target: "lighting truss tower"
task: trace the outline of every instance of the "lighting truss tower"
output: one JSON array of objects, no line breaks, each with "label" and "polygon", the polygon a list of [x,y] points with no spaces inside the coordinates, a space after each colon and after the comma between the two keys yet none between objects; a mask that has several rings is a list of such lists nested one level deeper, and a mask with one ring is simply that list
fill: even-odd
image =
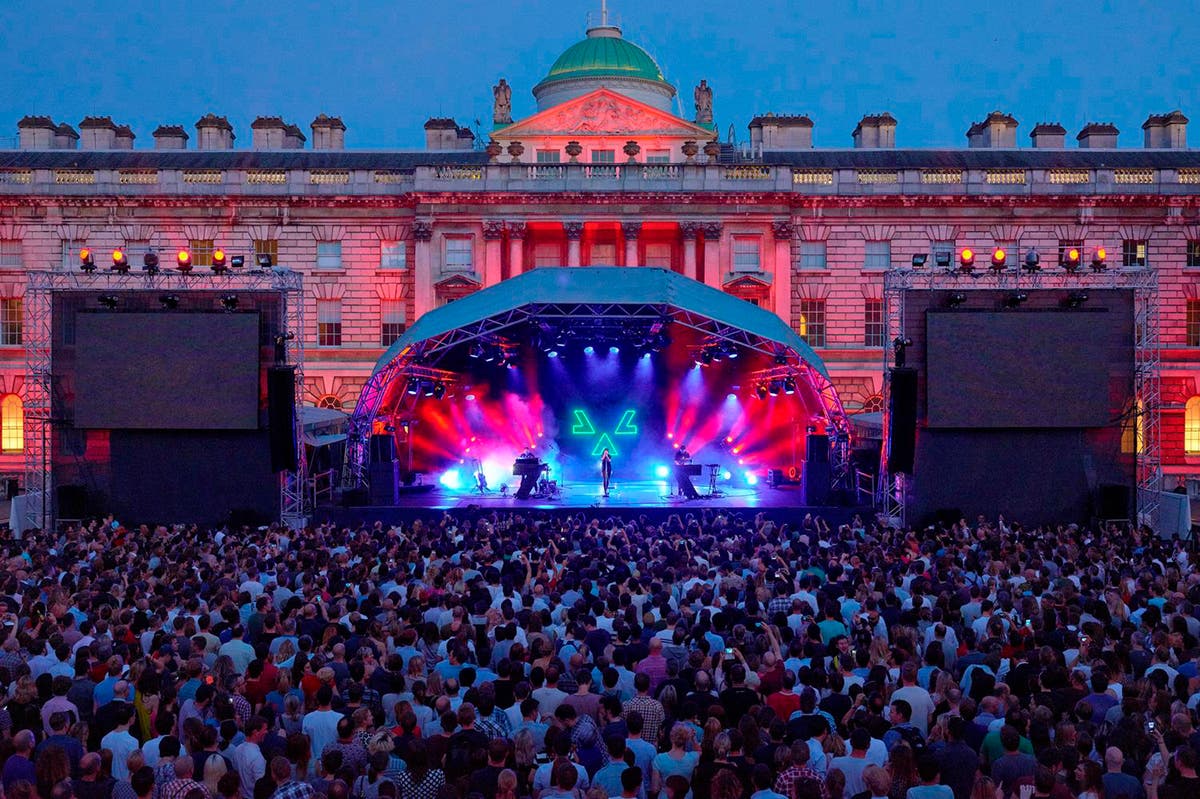
[{"label": "lighting truss tower", "polygon": [[[150,274],[143,272],[122,273],[105,270],[90,273],[78,272],[33,271],[28,274],[24,300],[25,318],[24,322],[26,365],[25,428],[25,490],[30,499],[30,514],[36,527],[52,530],[56,517],[51,441],[54,430],[54,376],[52,372],[53,304],[55,295],[66,292],[111,293],[146,292],[275,293],[280,303],[278,336],[282,337],[283,357],[295,370],[295,441],[298,448],[302,446],[302,403],[304,394],[303,321],[304,304],[301,273],[278,267],[216,274],[167,271]],[[297,451],[297,469],[285,473],[280,486],[280,521],[295,528],[306,523],[306,467],[302,452]]]},{"label": "lighting truss tower", "polygon": [[[1161,353],[1158,275],[1151,267],[1123,267],[1071,273],[1055,268],[1031,272],[1017,268],[1013,267],[988,273],[964,274],[958,271],[934,268],[898,268],[885,272],[883,297],[887,342],[904,335],[906,297],[909,292],[950,291],[954,292],[1051,290],[1064,292],[1095,290],[1131,290],[1134,298],[1134,416],[1131,420],[1135,431],[1137,506],[1137,520],[1154,528],[1158,523],[1162,480],[1160,424],[1161,408]],[[909,487],[903,474],[887,474],[887,424],[890,411],[890,380],[884,379],[884,446],[876,499],[877,507],[890,517],[906,522]],[[883,368],[886,375],[890,365],[891,348],[885,348]]]}]

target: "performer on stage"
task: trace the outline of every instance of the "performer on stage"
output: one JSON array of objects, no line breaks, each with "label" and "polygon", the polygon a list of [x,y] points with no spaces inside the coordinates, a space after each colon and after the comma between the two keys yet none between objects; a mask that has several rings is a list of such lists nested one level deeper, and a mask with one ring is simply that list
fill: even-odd
[{"label": "performer on stage", "polygon": [[611,478],[612,476],[612,458],[609,449],[605,448],[601,453],[600,467],[603,485],[603,496],[608,498]]},{"label": "performer on stage", "polygon": [[687,472],[687,467],[691,462],[692,457],[685,444],[679,447],[675,455],[675,474],[678,490],[686,499],[699,499],[700,495],[695,489]]},{"label": "performer on stage", "polygon": [[519,455],[514,465],[514,473],[521,477],[520,485],[515,495],[517,499],[528,499],[535,489],[542,470],[541,465],[532,447],[528,445]]}]

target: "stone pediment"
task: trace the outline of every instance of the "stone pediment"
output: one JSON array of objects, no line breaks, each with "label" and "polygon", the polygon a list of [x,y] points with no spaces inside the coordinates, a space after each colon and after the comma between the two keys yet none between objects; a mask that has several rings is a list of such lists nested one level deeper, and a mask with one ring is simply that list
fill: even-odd
[{"label": "stone pediment", "polygon": [[511,124],[494,132],[492,137],[505,140],[550,136],[627,136],[646,135],[673,136],[705,142],[713,136],[712,131],[618,93],[602,88]]},{"label": "stone pediment", "polygon": [[476,289],[480,287],[481,283],[474,274],[455,273],[447,276],[435,283],[435,288],[440,290],[455,289]]}]

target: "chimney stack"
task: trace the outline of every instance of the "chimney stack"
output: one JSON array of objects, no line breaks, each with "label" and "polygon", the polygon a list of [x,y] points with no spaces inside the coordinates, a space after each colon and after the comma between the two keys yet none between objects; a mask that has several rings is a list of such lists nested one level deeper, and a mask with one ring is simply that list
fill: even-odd
[{"label": "chimney stack", "polygon": [[1158,115],[1150,115],[1142,127],[1144,132],[1144,147],[1149,148],[1174,149],[1186,149],[1186,131],[1188,119],[1179,109],[1166,114]]},{"label": "chimney stack", "polygon": [[286,130],[286,124],[279,116],[259,116],[251,123],[252,135],[252,149],[257,150],[282,149],[284,145],[284,138]]},{"label": "chimney stack", "polygon": [[197,131],[197,146],[199,150],[232,150],[235,138],[233,128],[225,117],[209,113],[196,122],[195,126]]},{"label": "chimney stack", "polygon": [[132,130],[128,125],[117,125],[116,132],[114,138],[114,149],[123,150],[132,150],[134,145],[135,135]]},{"label": "chimney stack", "polygon": [[53,149],[68,149],[73,150],[77,148],[80,136],[73,127],[66,123],[62,123],[56,126],[53,144]]},{"label": "chimney stack", "polygon": [[786,151],[811,149],[813,145],[812,141],[813,121],[806,115],[777,115],[769,113],[764,115],[754,117],[749,124],[750,139],[752,148],[757,151]]},{"label": "chimney stack", "polygon": [[1112,123],[1087,123],[1077,136],[1080,148],[1091,149],[1115,149],[1117,145],[1119,131]]},{"label": "chimney stack", "polygon": [[155,141],[155,149],[165,150],[186,149],[189,136],[182,125],[160,125],[152,134]]},{"label": "chimney stack", "polygon": [[426,150],[453,150],[457,149],[458,126],[452,118],[431,118],[424,125],[426,144]]},{"label": "chimney stack", "polygon": [[18,130],[19,148],[23,150],[42,149],[52,149],[55,145],[55,138],[57,127],[49,116],[30,116],[26,115],[17,124]]},{"label": "chimney stack", "polygon": [[896,119],[887,111],[877,115],[865,115],[858,124],[852,134],[855,148],[867,149],[878,148],[891,149],[895,147],[895,131],[897,123]]},{"label": "chimney stack", "polygon": [[105,150],[114,149],[117,126],[109,116],[97,117],[90,116],[84,118],[79,125],[82,149],[91,150]]},{"label": "chimney stack", "polygon": [[1038,123],[1030,133],[1033,147],[1037,149],[1064,149],[1065,143],[1066,129],[1059,123]]},{"label": "chimney stack", "polygon": [[313,149],[324,150],[344,150],[344,137],[346,128],[340,117],[331,117],[323,113],[315,118],[311,124]]}]

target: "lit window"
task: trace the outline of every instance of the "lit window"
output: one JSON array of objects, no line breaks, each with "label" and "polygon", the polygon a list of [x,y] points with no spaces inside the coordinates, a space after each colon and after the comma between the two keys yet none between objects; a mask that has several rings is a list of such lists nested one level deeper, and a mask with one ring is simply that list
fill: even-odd
[{"label": "lit window", "polygon": [[670,243],[650,243],[645,246],[645,255],[644,260],[646,266],[667,269],[672,268],[672,249]]},{"label": "lit window", "polygon": [[540,242],[535,244],[533,252],[534,267],[551,267],[562,266],[565,262],[560,244],[555,242]]},{"label": "lit window", "polygon": [[877,394],[866,399],[863,404],[862,411],[866,413],[872,413],[881,412],[883,409],[883,399],[881,395]]},{"label": "lit window", "polygon": [[278,239],[253,239],[254,259],[255,266],[257,263],[257,258],[261,255],[269,255],[271,259],[272,264],[279,264],[278,255]]},{"label": "lit window", "polygon": [[1186,266],[1193,268],[1200,268],[1200,239],[1196,239],[1187,241],[1187,247]]},{"label": "lit window", "polygon": [[327,395],[320,398],[317,403],[316,407],[324,409],[342,410],[342,403],[335,395]]},{"label": "lit window", "polygon": [[405,269],[407,266],[407,249],[404,241],[382,241],[381,246],[380,269]]},{"label": "lit window", "polygon": [[760,240],[756,237],[735,237],[733,243],[733,272],[761,272]]},{"label": "lit window", "polygon": [[1147,264],[1147,258],[1148,242],[1145,240],[1124,240],[1122,248],[1122,265],[1126,267],[1145,267]]},{"label": "lit window", "polygon": [[319,300],[317,304],[318,338],[318,346],[327,347],[339,347],[342,343],[342,309],[340,300]]},{"label": "lit window", "polygon": [[1184,445],[1185,452],[1191,454],[1200,453],[1200,396],[1193,396],[1187,402],[1185,408]]},{"label": "lit window", "polygon": [[805,241],[800,243],[800,254],[799,269],[825,269],[827,265],[827,243],[823,241]]},{"label": "lit window", "polygon": [[455,271],[473,271],[473,238],[468,236],[448,236],[445,240],[445,269]]},{"label": "lit window", "polygon": [[317,263],[316,265],[318,269],[338,269],[342,268],[342,243],[339,241],[322,241],[317,243]]},{"label": "lit window", "polygon": [[885,270],[891,268],[891,243],[888,241],[866,241],[865,248],[864,269]]},{"label": "lit window", "polygon": [[0,346],[21,346],[23,342],[23,302],[21,298],[6,298],[0,301]]},{"label": "lit window", "polygon": [[193,267],[210,267],[212,264],[212,257],[215,249],[213,240],[209,239],[207,240],[190,240],[188,247]]},{"label": "lit window", "polygon": [[797,321],[797,332],[811,347],[824,347],[826,342],[825,301],[818,299],[802,299],[799,304],[799,317]]},{"label": "lit window", "polygon": [[1200,347],[1200,300],[1192,299],[1188,299],[1186,306],[1186,322],[1185,326],[1186,342],[1186,346],[1191,347]]},{"label": "lit window", "polygon": [[616,245],[609,243],[596,243],[591,246],[590,251],[590,264],[594,266],[616,266]]},{"label": "lit window", "polygon": [[21,452],[24,447],[24,418],[23,403],[20,397],[14,394],[9,394],[0,401],[0,448],[5,452]]},{"label": "lit window", "polygon": [[22,243],[20,240],[5,240],[0,242],[0,268],[20,268],[23,266]]},{"label": "lit window", "polygon": [[389,347],[399,338],[403,335],[407,327],[405,301],[398,300],[383,300],[381,307],[381,335],[380,344],[384,347]]},{"label": "lit window", "polygon": [[864,347],[884,347],[886,334],[886,327],[884,317],[882,300],[874,299],[867,299],[864,305]]},{"label": "lit window", "polygon": [[1143,415],[1143,404],[1139,399],[1133,407],[1133,412],[1129,414],[1122,424],[1121,452],[1125,454],[1141,454],[1143,450],[1145,423]]}]

